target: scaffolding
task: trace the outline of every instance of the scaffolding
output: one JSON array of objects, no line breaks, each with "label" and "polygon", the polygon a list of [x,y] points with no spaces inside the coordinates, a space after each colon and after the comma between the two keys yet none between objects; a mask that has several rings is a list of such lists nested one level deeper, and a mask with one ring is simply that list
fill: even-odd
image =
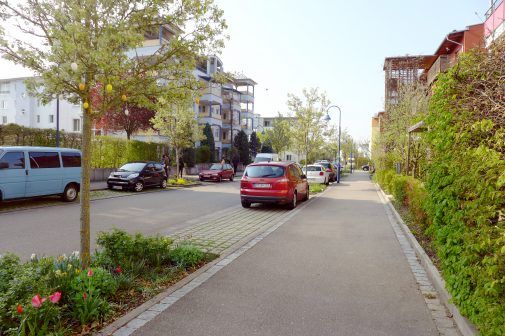
[{"label": "scaffolding", "polygon": [[385,106],[397,104],[399,101],[400,89],[402,85],[406,85],[426,80],[425,72],[435,60],[437,56],[429,55],[420,55],[416,56],[390,57],[385,59],[383,70],[385,71]]}]

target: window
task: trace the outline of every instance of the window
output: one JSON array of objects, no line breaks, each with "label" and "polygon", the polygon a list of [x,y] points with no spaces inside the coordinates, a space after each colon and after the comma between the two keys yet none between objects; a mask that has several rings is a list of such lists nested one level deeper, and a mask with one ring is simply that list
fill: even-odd
[{"label": "window", "polygon": [[0,100],[0,109],[7,109],[7,101],[3,100]]},{"label": "window", "polygon": [[154,164],[148,164],[146,168],[146,171],[154,172],[155,171],[155,167]]},{"label": "window", "polygon": [[214,137],[216,141],[219,141],[220,137],[220,136],[219,132],[220,133],[218,128],[215,128],[214,131]]},{"label": "window", "polygon": [[79,119],[73,119],[73,131],[76,132],[80,132],[81,130],[81,128],[80,124],[81,120]]},{"label": "window", "polygon": [[8,82],[3,82],[1,83],[0,84],[0,94],[6,94],[10,93],[10,83]]},{"label": "window", "polygon": [[164,170],[161,164],[157,163],[155,163],[155,169],[158,171],[162,171]]},{"label": "window", "polygon": [[264,121],[264,127],[270,127],[270,121]]},{"label": "window", "polygon": [[292,155],[286,155],[286,161],[292,161]]},{"label": "window", "polygon": [[8,169],[22,169],[26,168],[24,163],[25,161],[23,152],[7,152],[0,160],[0,164],[4,164],[7,163],[8,165]]},{"label": "window", "polygon": [[2,118],[2,122],[3,124],[7,124],[8,120],[6,116],[3,116]]},{"label": "window", "polygon": [[57,152],[30,152],[29,154],[30,160],[30,164],[32,169],[47,168],[59,168],[60,166],[59,156]]},{"label": "window", "polygon": [[199,113],[205,113],[205,106],[199,106]]},{"label": "window", "polygon": [[227,119],[227,114],[225,111],[223,114],[223,119]]},{"label": "window", "polygon": [[284,167],[278,166],[267,165],[263,166],[260,165],[256,166],[251,166],[246,169],[245,175],[252,178],[275,178],[280,177],[284,175]]},{"label": "window", "polygon": [[40,123],[40,115],[37,115],[37,123]]},{"label": "window", "polygon": [[81,167],[81,157],[80,153],[72,152],[62,152],[61,155],[64,167]]},{"label": "window", "polygon": [[53,123],[54,121],[54,115],[49,115],[49,123]]},{"label": "window", "polygon": [[226,131],[224,132],[223,133],[222,139],[225,140],[226,140],[227,136],[227,132]]}]

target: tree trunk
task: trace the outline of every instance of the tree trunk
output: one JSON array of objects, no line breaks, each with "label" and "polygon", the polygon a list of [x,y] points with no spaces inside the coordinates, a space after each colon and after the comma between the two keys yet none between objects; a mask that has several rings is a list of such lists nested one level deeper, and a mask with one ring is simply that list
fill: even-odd
[{"label": "tree trunk", "polygon": [[176,168],[176,179],[177,181],[179,174],[178,176],[179,172],[179,151],[178,147],[175,147],[175,152]]},{"label": "tree trunk", "polygon": [[91,129],[91,117],[89,112],[85,108],[83,110],[82,148],[82,176],[80,189],[81,193],[81,209],[80,220],[81,224],[80,231],[80,250],[82,266],[84,268],[89,267],[90,263],[90,193],[91,153],[91,138],[92,134]]},{"label": "tree trunk", "polygon": [[126,131],[127,135],[127,140],[130,140],[131,134],[130,132]]}]

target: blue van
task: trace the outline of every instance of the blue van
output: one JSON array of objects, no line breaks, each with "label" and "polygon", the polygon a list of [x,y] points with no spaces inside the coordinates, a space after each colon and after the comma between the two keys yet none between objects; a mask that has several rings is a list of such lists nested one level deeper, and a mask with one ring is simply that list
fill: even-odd
[{"label": "blue van", "polygon": [[0,147],[0,201],[11,199],[51,195],[61,195],[63,200],[67,202],[71,202],[76,200],[80,189],[81,177],[81,151],[74,149],[46,147],[27,147],[23,146],[9,147]]}]

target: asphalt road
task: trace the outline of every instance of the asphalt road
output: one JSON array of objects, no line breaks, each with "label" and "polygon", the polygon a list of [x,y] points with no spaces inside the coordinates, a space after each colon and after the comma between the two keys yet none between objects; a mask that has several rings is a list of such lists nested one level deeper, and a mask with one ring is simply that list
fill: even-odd
[{"label": "asphalt road", "polygon": [[[97,232],[108,230],[115,227],[130,232],[139,232],[150,235],[157,234],[169,234],[191,225],[199,217],[211,214],[240,204],[239,195],[239,181],[234,182],[210,183],[200,186],[186,189],[172,190],[150,193],[142,193],[130,196],[91,201],[91,239],[94,244]],[[33,253],[40,255],[58,255],[71,252],[79,249],[80,209],[77,203],[0,214],[0,254],[12,252],[24,258],[28,258]]]}]

